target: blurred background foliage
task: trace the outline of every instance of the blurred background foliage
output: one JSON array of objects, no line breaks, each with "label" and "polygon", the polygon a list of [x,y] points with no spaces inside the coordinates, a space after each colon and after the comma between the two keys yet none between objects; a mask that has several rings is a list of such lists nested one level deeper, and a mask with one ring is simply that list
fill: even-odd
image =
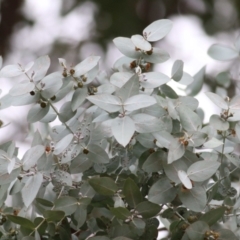
[{"label": "blurred background foliage", "polygon": [[[139,33],[149,24],[157,19],[170,18],[175,15],[193,15],[200,19],[203,25],[205,32],[210,35],[225,31],[230,31],[239,30],[240,6],[240,0],[130,0],[123,0],[119,1],[107,0],[64,0],[58,1],[60,5],[59,13],[62,18],[70,14],[80,7],[88,3],[87,7],[92,8],[94,24],[94,31],[87,40],[98,44],[105,50],[107,45],[114,37],[121,36],[130,36],[133,34]],[[4,57],[15,48],[10,44],[13,34],[27,27],[32,27],[37,23],[37,19],[31,19],[24,9],[25,3],[31,1],[17,0],[1,0],[0,48],[0,54]],[[50,55],[60,55],[59,53],[67,53],[73,46],[67,43],[60,38],[52,43]],[[77,55],[83,44],[80,40],[72,52]],[[42,7],[37,1],[32,1],[36,8]],[[53,6],[57,1],[43,0],[42,3],[49,1]],[[73,21],[68,27],[75,24]]]}]

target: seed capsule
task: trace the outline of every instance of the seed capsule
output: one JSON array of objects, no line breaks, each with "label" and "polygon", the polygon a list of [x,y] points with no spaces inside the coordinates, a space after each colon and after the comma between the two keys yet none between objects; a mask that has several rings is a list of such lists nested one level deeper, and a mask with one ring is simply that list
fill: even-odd
[{"label": "seed capsule", "polygon": [[89,150],[85,148],[84,150],[83,148],[83,153],[86,154],[90,153],[89,152]]},{"label": "seed capsule", "polygon": [[32,95],[35,95],[35,93],[36,92],[32,91],[31,90],[30,95],[34,96]]},{"label": "seed capsule", "polygon": [[44,108],[48,105],[44,102],[41,102],[40,106],[42,107],[40,108]]}]

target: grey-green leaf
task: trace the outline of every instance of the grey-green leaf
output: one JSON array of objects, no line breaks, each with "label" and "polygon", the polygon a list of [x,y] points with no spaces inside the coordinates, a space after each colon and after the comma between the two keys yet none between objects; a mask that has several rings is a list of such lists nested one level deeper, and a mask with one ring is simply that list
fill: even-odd
[{"label": "grey-green leaf", "polygon": [[203,160],[204,161],[199,161],[194,163],[188,168],[187,173],[188,177],[192,180],[197,182],[201,182],[206,180],[210,178],[216,172],[220,165],[221,164],[217,161],[213,161]]},{"label": "grey-green leaf", "polygon": [[55,145],[54,154],[57,155],[61,153],[68,147],[71,142],[73,138],[73,133],[72,135],[71,133],[67,135],[63,138]]},{"label": "grey-green leaf", "polygon": [[97,106],[108,112],[116,112],[120,110],[121,108],[122,103],[118,97],[108,94],[103,94],[99,95],[96,95],[87,97],[88,100]]},{"label": "grey-green leaf", "polygon": [[24,155],[22,160],[23,164],[23,170],[27,171],[28,170],[36,164],[39,158],[43,155],[45,151],[45,147],[41,145],[38,145],[33,147],[28,150],[27,151]]},{"label": "grey-green leaf", "polygon": [[41,94],[44,98],[48,99],[53,96],[59,91],[62,86],[63,82],[62,81],[62,76],[59,72],[55,72],[48,75],[41,80],[42,88]]},{"label": "grey-green leaf", "polygon": [[198,221],[193,223],[186,229],[186,232],[190,240],[203,240],[205,236],[205,232],[209,230],[209,227],[207,223],[202,221]]},{"label": "grey-green leaf", "polygon": [[151,96],[140,94],[138,95],[136,95],[129,98],[124,102],[124,109],[128,111],[132,111],[137,110],[141,108],[147,107],[155,104],[156,102],[155,98]]},{"label": "grey-green leaf", "polygon": [[89,179],[89,181],[88,181],[92,188],[97,192],[102,195],[114,195],[114,194],[118,189],[117,185],[116,184],[111,178],[107,177],[103,177],[97,178],[99,177],[96,177]]},{"label": "grey-green leaf", "polygon": [[181,123],[183,128],[187,131],[197,131],[200,127],[201,129],[202,122],[199,116],[189,108],[185,106],[181,105],[178,108],[177,106],[177,110],[179,114],[180,120]]},{"label": "grey-green leaf", "polygon": [[43,108],[39,105],[41,104],[37,104],[33,106],[29,111],[27,117],[27,119],[29,123],[33,123],[39,121],[45,116],[46,116],[49,110],[49,106],[47,103],[47,106]]},{"label": "grey-green leaf", "polygon": [[205,207],[207,203],[207,201],[206,192],[204,188],[200,186],[196,186],[189,190],[187,189],[181,188],[179,192],[178,193],[180,199],[183,204],[184,205],[191,210],[197,212],[202,212]]},{"label": "grey-green leaf", "polygon": [[153,153],[147,158],[147,159],[144,163],[142,167],[143,170],[149,173],[161,171],[159,170],[162,170],[162,157],[163,153],[162,151],[158,151]]},{"label": "grey-green leaf", "polygon": [[120,98],[122,102],[123,102],[129,98],[133,96],[138,94],[139,92],[139,78],[137,74],[135,74],[118,90],[117,90],[115,94]]},{"label": "grey-green leaf", "polygon": [[128,203],[130,207],[135,208],[142,200],[142,195],[139,188],[135,182],[130,178],[127,178],[125,181],[123,188],[123,193],[125,197],[126,202]]},{"label": "grey-green leaf", "polygon": [[118,142],[125,147],[128,144],[132,137],[135,131],[135,126],[133,121],[129,116],[125,116],[123,117],[119,117],[115,118],[112,122],[112,126],[111,127],[113,135]]},{"label": "grey-green leaf", "polygon": [[115,45],[121,53],[128,57],[135,59],[138,59],[141,55],[141,53],[135,50],[135,47],[133,43],[130,38],[120,37],[116,37],[118,38],[113,39],[113,41]]},{"label": "grey-green leaf", "polygon": [[42,56],[35,60],[34,63],[32,70],[33,74],[34,72],[33,79],[35,81],[41,80],[44,76],[45,76],[50,65],[50,60],[49,56],[45,55],[43,56]]},{"label": "grey-green leaf", "polygon": [[100,57],[98,56],[91,56],[89,57],[88,57],[84,60],[75,66],[74,69],[75,71],[74,76],[79,77],[82,75],[83,75],[95,67],[98,63],[100,59]]},{"label": "grey-green leaf", "polygon": [[216,60],[222,61],[226,61],[234,59],[238,57],[239,55],[237,50],[229,47],[217,44],[213,44],[208,50],[208,55],[211,57]]},{"label": "grey-green leaf", "polygon": [[23,201],[25,206],[28,207],[30,206],[34,199],[35,199],[38,192],[41,186],[43,181],[43,177],[41,173],[39,171],[37,174],[33,176],[29,176],[26,183],[21,192],[22,194]]},{"label": "grey-green leaf", "polygon": [[228,105],[227,103],[223,98],[216,94],[211,92],[207,92],[205,93],[210,100],[215,104],[222,109],[228,109]]},{"label": "grey-green leaf", "polygon": [[147,72],[149,73],[144,73],[140,79],[141,86],[145,88],[156,88],[170,81],[170,78],[166,75],[162,73],[158,72]]},{"label": "grey-green leaf", "polygon": [[172,29],[172,25],[173,25],[172,21],[171,21],[167,19],[163,19],[155,21],[146,27],[143,31],[143,35],[146,40],[151,42],[152,41],[157,41],[161,39],[167,35],[170,31]]},{"label": "grey-green leaf", "polygon": [[76,208],[77,210],[78,203],[77,199],[73,197],[68,196],[64,196],[59,198],[54,202],[54,210],[59,210],[64,211],[66,215],[70,215],[75,212]]},{"label": "grey-green leaf", "polygon": [[204,82],[205,70],[205,66],[201,68],[194,76],[194,81],[190,84],[187,86],[186,90],[185,90],[187,95],[192,96],[194,96],[198,94],[201,90]]},{"label": "grey-green leaf", "polygon": [[183,73],[183,68],[184,64],[182,60],[176,60],[173,65],[171,73],[171,78],[176,81],[178,82],[182,79]]},{"label": "grey-green leaf", "polygon": [[87,148],[89,152],[87,155],[87,156],[92,162],[100,164],[103,163],[108,163],[109,161],[109,157],[105,150],[99,146],[95,144],[90,144]]},{"label": "grey-green leaf", "polygon": [[150,51],[151,49],[152,48],[150,43],[149,42],[145,40],[143,36],[136,34],[138,35],[133,35],[131,38],[131,40],[135,46],[135,47],[140,49],[144,51]]},{"label": "grey-green leaf", "polygon": [[163,204],[171,202],[176,196],[177,192],[177,191],[166,177],[163,177],[153,184],[150,189],[148,195],[148,200],[151,202],[158,204]]}]

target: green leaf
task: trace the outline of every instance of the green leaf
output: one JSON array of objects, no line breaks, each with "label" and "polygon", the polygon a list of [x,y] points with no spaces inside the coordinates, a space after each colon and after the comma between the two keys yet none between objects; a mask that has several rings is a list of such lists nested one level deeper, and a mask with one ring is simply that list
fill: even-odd
[{"label": "green leaf", "polygon": [[65,217],[65,213],[64,211],[56,210],[46,210],[43,214],[44,218],[49,222],[55,221],[57,222],[61,220]]},{"label": "green leaf", "polygon": [[21,192],[22,194],[22,198],[25,206],[28,207],[30,206],[34,199],[35,199],[38,192],[41,186],[43,181],[43,177],[41,173],[39,172],[33,176],[30,176],[26,177],[27,179],[26,183]]},{"label": "green leaf", "polygon": [[141,53],[135,50],[135,47],[133,43],[130,38],[120,37],[116,37],[118,38],[113,39],[113,41],[115,45],[121,53],[128,57],[135,59],[138,59],[141,55]]},{"label": "green leaf", "polygon": [[117,141],[119,143],[124,147],[129,143],[135,131],[135,126],[133,121],[129,116],[125,116],[123,117],[119,117],[115,118],[112,122],[112,126],[111,127],[113,135]]},{"label": "green leaf", "polygon": [[202,215],[199,219],[200,221],[204,221],[205,222],[210,226],[211,226],[216,223],[222,218],[225,212],[226,208],[224,207],[217,207],[219,208],[209,210],[209,211]]},{"label": "green leaf", "polygon": [[140,216],[141,215],[144,218],[151,218],[155,216],[160,212],[161,208],[159,205],[148,201],[145,201],[140,203],[136,206],[136,210]]},{"label": "green leaf", "polygon": [[142,94],[138,94],[140,95],[136,95],[129,98],[124,102],[124,109],[128,111],[132,111],[140,109],[146,107],[150,106],[156,103],[156,101],[154,97]]},{"label": "green leaf", "polygon": [[178,170],[178,176],[180,180],[184,186],[184,187],[188,189],[192,189],[192,183],[188,176],[186,172],[182,170]]},{"label": "green leaf", "polygon": [[77,210],[78,203],[77,199],[73,197],[68,196],[64,196],[59,198],[54,202],[54,210],[60,210],[64,211],[67,216],[70,215],[75,212],[76,208]]},{"label": "green leaf", "polygon": [[177,106],[177,110],[179,114],[180,120],[181,123],[183,128],[187,131],[197,131],[200,127],[201,129],[202,122],[199,116],[189,108],[185,106],[181,105],[178,108]]},{"label": "green leaf", "polygon": [[13,86],[10,90],[9,93],[12,96],[18,96],[29,93],[33,90],[34,90],[35,86],[34,83],[28,81],[26,82],[22,82]]},{"label": "green leaf", "polygon": [[217,139],[217,138],[213,138],[209,140],[203,144],[205,148],[215,148],[220,146],[223,145],[223,142]]},{"label": "green leaf", "polygon": [[194,163],[188,168],[187,173],[188,177],[192,180],[197,182],[201,182],[206,180],[210,178],[213,174],[215,174],[220,165],[220,163],[216,161],[202,160],[204,161],[199,161]]},{"label": "green leaf", "polygon": [[180,199],[183,204],[184,205],[191,210],[195,212],[201,212],[205,208],[207,201],[206,192],[204,188],[200,186],[196,186],[191,189],[190,190],[181,188],[179,192],[178,193]]},{"label": "green leaf", "polygon": [[183,73],[183,68],[184,64],[182,60],[176,60],[173,65],[171,74],[171,78],[176,81],[178,82],[182,79]]},{"label": "green leaf", "polygon": [[65,102],[61,107],[59,111],[59,113],[58,117],[61,122],[66,122],[72,118],[76,113],[76,111],[72,111],[71,105],[71,101],[67,101],[69,102]]},{"label": "green leaf", "polygon": [[138,229],[142,229],[143,230],[145,228],[146,224],[144,220],[137,218],[133,218],[131,223],[129,224],[132,225]]},{"label": "green leaf", "polygon": [[37,200],[35,201],[42,205],[48,207],[53,207],[54,205],[52,202],[42,198],[38,198],[34,199]]},{"label": "green leaf", "polygon": [[28,150],[27,151],[24,155],[22,160],[23,164],[23,170],[27,171],[28,170],[36,164],[39,159],[45,152],[45,147],[41,145],[38,145],[33,147]]},{"label": "green leaf", "polygon": [[106,94],[98,94],[100,95],[96,95],[87,97],[88,100],[97,106],[106,111],[112,113],[112,112],[116,112],[120,110],[122,105],[122,103],[118,97],[112,95]]},{"label": "green leaf", "polygon": [[15,64],[17,65],[8,65],[2,68],[0,72],[0,76],[2,77],[9,78],[19,76],[24,73],[19,65]]},{"label": "green leaf", "polygon": [[201,90],[204,82],[205,68],[205,66],[201,68],[194,76],[194,80],[191,84],[187,86],[186,90],[185,90],[187,95],[190,96],[194,96],[198,94]]},{"label": "green leaf", "polygon": [[229,239],[233,240],[237,240],[240,238],[236,237],[236,236],[231,230],[227,229],[220,229],[216,231],[220,234],[218,235],[220,235],[219,240],[229,240]]},{"label": "green leaf", "polygon": [[130,78],[134,76],[135,75],[131,72],[116,72],[112,74],[110,78],[110,83],[119,88],[122,88],[124,84],[126,84],[129,80]]},{"label": "green leaf", "polygon": [[162,120],[153,116],[143,113],[139,113],[131,116],[135,124],[135,130],[140,133],[146,133],[163,131],[166,128],[164,122],[162,122]]},{"label": "green leaf", "polygon": [[70,144],[73,138],[73,134],[69,133],[71,134],[69,134],[64,137],[58,142],[56,144],[54,150],[54,154],[57,155],[63,152]]},{"label": "green leaf", "polygon": [[216,77],[216,81],[217,83],[225,88],[228,88],[230,86],[231,82],[231,76],[229,72],[220,72]]},{"label": "green leaf", "polygon": [[46,74],[48,69],[50,65],[50,60],[49,56],[45,55],[46,56],[42,56],[35,60],[34,63],[32,70],[33,73],[34,71],[33,80],[36,81],[41,80]]},{"label": "green leaf", "polygon": [[63,84],[62,80],[62,76],[59,72],[55,72],[48,75],[41,80],[41,86],[43,86],[42,89],[41,94],[44,98],[48,99],[55,95],[60,89]]},{"label": "green leaf", "polygon": [[20,174],[21,170],[20,168],[18,168],[14,169],[10,174],[7,172],[7,169],[4,169],[4,171],[1,171],[0,174],[0,181],[1,185],[3,185],[11,182],[16,179],[19,174]]},{"label": "green leaf", "polygon": [[167,19],[163,19],[155,21],[146,27],[143,31],[143,35],[146,40],[151,42],[152,41],[157,41],[163,38],[169,33],[171,29],[173,24],[172,21],[171,21]]},{"label": "green leaf", "polygon": [[28,219],[18,216],[10,215],[6,215],[6,216],[10,221],[19,225],[25,228],[33,230],[35,229],[34,223],[32,222]]},{"label": "green leaf", "polygon": [[182,79],[181,77],[180,81],[178,81],[179,84],[188,85],[190,85],[194,80],[194,78],[189,74],[185,72],[183,72]]},{"label": "green leaf", "polygon": [[112,240],[134,240],[126,237],[125,237],[117,237]]},{"label": "green leaf", "polygon": [[212,115],[210,118],[210,123],[213,127],[214,128],[218,130],[225,131],[229,129],[229,122],[226,121],[221,118],[217,115]]},{"label": "green leaf", "polygon": [[225,155],[229,161],[232,161],[230,162],[236,166],[236,167],[240,168],[240,161],[239,156],[235,155],[237,154],[230,153],[232,154],[225,154]]},{"label": "green leaf", "polygon": [[87,148],[89,152],[87,155],[87,156],[92,162],[101,164],[102,163],[109,163],[109,157],[105,150],[101,147],[95,144],[90,144]]},{"label": "green leaf", "polygon": [[71,103],[72,111],[74,111],[78,109],[85,100],[88,95],[88,91],[87,87],[82,87],[84,88],[79,88],[75,90],[72,98]]},{"label": "green leaf", "polygon": [[96,237],[87,238],[90,240],[109,240],[111,239],[105,236],[94,236]]},{"label": "green leaf", "polygon": [[189,226],[186,230],[186,232],[190,240],[203,240],[205,236],[205,232],[209,230],[209,226],[204,222],[202,221],[198,221],[196,222],[195,222]]},{"label": "green leaf", "polygon": [[27,121],[30,123],[34,123],[41,120],[48,112],[49,110],[49,106],[47,103],[46,107],[43,108],[39,105],[41,104],[35,104],[29,111],[27,117]]},{"label": "green leaf", "polygon": [[77,228],[78,229],[85,223],[87,216],[87,209],[82,205],[78,206],[77,207],[77,208],[75,212],[73,213],[73,217],[76,222],[75,224],[73,221],[74,224]]},{"label": "green leaf", "polygon": [[188,166],[187,165],[185,161],[184,161],[183,158],[180,159],[170,164],[167,163],[167,161],[163,161],[163,167],[166,174],[168,178],[172,181],[176,183],[180,183],[180,180],[178,176],[178,171],[181,170],[187,171]]},{"label": "green leaf", "polygon": [[163,204],[171,202],[176,196],[177,192],[177,191],[166,177],[163,177],[153,184],[150,189],[148,195],[148,200],[151,202],[158,204]]},{"label": "green leaf", "polygon": [[142,200],[142,195],[139,188],[135,182],[130,178],[127,178],[125,181],[123,188],[123,193],[125,197],[126,202],[128,203],[130,207],[135,208]]},{"label": "green leaf", "polygon": [[185,151],[185,146],[182,144],[176,139],[174,139],[170,144],[168,148],[169,148],[168,156],[168,160],[167,160],[169,164],[179,159],[184,155]]},{"label": "green leaf", "polygon": [[135,46],[135,47],[140,49],[144,51],[150,51],[152,47],[150,43],[149,42],[145,40],[143,36],[136,34],[138,35],[133,35],[131,38],[131,40]]},{"label": "green leaf", "polygon": [[115,94],[120,98],[122,102],[123,102],[127,99],[133,96],[138,94],[139,92],[139,78],[137,74],[135,74],[118,90],[117,90]]},{"label": "green leaf", "polygon": [[234,96],[231,100],[229,104],[229,108],[232,109],[234,109],[239,110],[240,108],[240,96],[236,95],[237,96]]},{"label": "green leaf", "polygon": [[147,158],[147,159],[144,163],[142,167],[143,170],[149,173],[161,171],[159,170],[162,170],[162,157],[163,153],[162,151],[158,151],[153,153]]},{"label": "green leaf", "polygon": [[93,164],[93,162],[86,156],[88,155],[86,155],[82,153],[83,154],[80,154],[75,158],[72,160],[70,167],[70,170],[71,174],[81,173],[89,169]]},{"label": "green leaf", "polygon": [[229,47],[217,44],[213,44],[208,50],[208,55],[214,59],[217,60],[222,61],[226,61],[231,60],[238,57],[239,55],[237,50]]},{"label": "green leaf", "polygon": [[142,77],[140,79],[141,86],[145,88],[156,88],[170,81],[170,78],[166,75],[162,73],[158,72],[149,72],[142,74]]},{"label": "green leaf", "polygon": [[118,207],[116,208],[110,208],[110,210],[115,217],[122,220],[126,220],[127,218],[131,216],[131,214],[129,210],[123,207]]},{"label": "green leaf", "polygon": [[80,77],[80,76],[85,74],[92,69],[97,65],[100,59],[100,57],[98,56],[92,56],[88,57],[84,60],[78,64],[74,67],[75,72],[74,75],[76,77]]},{"label": "green leaf", "polygon": [[162,63],[168,60],[170,57],[169,53],[162,49],[157,48],[153,47],[152,49],[152,53],[151,55],[145,54],[142,55],[142,58],[147,62],[154,63],[158,64],[156,63]]},{"label": "green leaf", "polygon": [[174,90],[169,86],[166,84],[164,84],[160,86],[160,90],[161,90],[163,94],[172,99],[177,99],[178,97],[178,96]]},{"label": "green leaf", "polygon": [[214,93],[210,92],[207,92],[205,93],[210,100],[216,105],[222,109],[228,109],[228,105],[226,101],[220,96]]},{"label": "green leaf", "polygon": [[110,195],[108,196],[114,195],[114,194],[118,189],[117,185],[116,184],[111,178],[107,177],[103,177],[97,178],[99,177],[95,177],[88,180],[88,181],[92,188],[97,192],[102,195]]}]

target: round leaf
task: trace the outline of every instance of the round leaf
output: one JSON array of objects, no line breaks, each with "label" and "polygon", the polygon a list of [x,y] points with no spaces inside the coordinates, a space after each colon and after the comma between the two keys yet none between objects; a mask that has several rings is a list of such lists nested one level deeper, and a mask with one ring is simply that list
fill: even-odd
[{"label": "round leaf", "polygon": [[214,59],[221,61],[224,61],[231,60],[238,57],[239,56],[238,51],[229,47],[220,45],[218,44],[214,44],[209,48],[208,53],[208,55]]},{"label": "round leaf", "polygon": [[144,39],[141,35],[133,35],[131,38],[132,41],[136,48],[138,48],[144,51],[150,51],[152,47],[150,43]]},{"label": "round leaf", "polygon": [[167,35],[170,31],[173,25],[171,21],[167,19],[161,19],[163,20],[158,20],[152,23],[143,30],[143,34],[144,38],[148,41],[157,41],[161,39]]},{"label": "round leaf", "polygon": [[188,177],[192,180],[197,182],[201,182],[206,180],[210,178],[213,174],[215,174],[220,165],[220,163],[216,161],[202,160],[204,161],[199,161],[194,163],[188,168],[187,173]]},{"label": "round leaf", "polygon": [[102,177],[98,178],[97,177],[89,179],[89,183],[95,191],[102,195],[114,195],[114,194],[118,189],[118,188],[116,184],[111,178],[106,177]]}]

